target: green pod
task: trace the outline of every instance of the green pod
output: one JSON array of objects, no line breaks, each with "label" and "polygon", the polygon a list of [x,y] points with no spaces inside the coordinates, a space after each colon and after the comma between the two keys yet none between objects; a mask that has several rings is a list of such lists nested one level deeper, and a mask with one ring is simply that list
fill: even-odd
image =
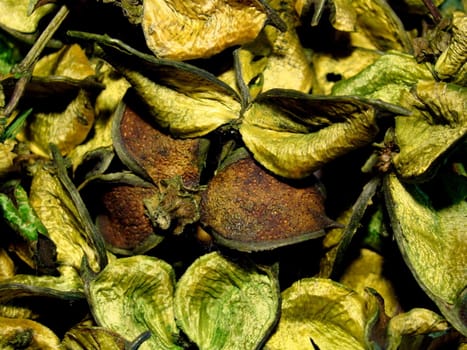
[{"label": "green pod", "polygon": [[190,266],[178,281],[175,296],[175,314],[180,327],[197,346],[201,350],[260,349],[276,324],[280,304],[278,282],[274,273],[268,268],[261,269],[249,263],[243,264],[234,262],[216,252],[201,256]]},{"label": "green pod", "polygon": [[169,349],[174,350],[183,348],[178,342],[179,332],[175,322],[173,303],[173,297],[175,285],[175,273],[169,264],[159,259],[152,257],[140,255],[113,260],[99,274],[86,283],[88,301],[97,324],[119,334],[126,339],[133,340],[149,330],[152,335],[141,344],[140,350],[155,349]]}]

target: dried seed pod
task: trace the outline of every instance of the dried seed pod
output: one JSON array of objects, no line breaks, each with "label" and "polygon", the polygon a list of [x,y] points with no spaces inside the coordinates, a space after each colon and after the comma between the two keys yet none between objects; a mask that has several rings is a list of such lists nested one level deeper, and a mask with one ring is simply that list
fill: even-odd
[{"label": "dried seed pod", "polygon": [[98,325],[119,334],[129,340],[133,340],[149,330],[152,335],[142,343],[141,349],[181,350],[183,348],[177,344],[179,331],[175,322],[173,298],[175,286],[175,274],[172,266],[160,259],[143,255],[117,259],[111,262],[93,279],[87,282],[87,288],[91,309]]},{"label": "dried seed pod", "polygon": [[274,176],[261,167],[252,159],[248,157],[236,161],[219,170],[215,176],[209,181],[207,189],[202,195],[201,206],[201,223],[212,232],[217,242],[228,247],[244,251],[255,251],[271,249],[319,237],[324,235],[324,229],[333,226],[334,222],[325,215],[324,208],[324,197],[319,187],[314,179],[308,179],[306,184],[299,186]]},{"label": "dried seed pod", "polygon": [[196,188],[199,184],[201,171],[203,167],[209,143],[206,139],[199,138],[195,139],[176,139],[160,131],[152,125],[127,105],[122,104],[118,108],[114,116],[112,135],[114,147],[122,162],[137,174],[156,182],[178,176],[182,178],[184,185],[190,188]]},{"label": "dried seed pod", "polygon": [[144,184],[137,184],[132,181],[122,181],[109,184],[105,186],[100,198],[103,210],[97,214],[96,224],[106,243],[108,249],[116,253],[125,254],[130,254],[136,252],[143,252],[153,247],[162,241],[163,237],[156,234],[150,219],[146,214],[146,210],[144,204],[144,200],[157,195],[157,188],[148,183]]},{"label": "dried seed pod", "polygon": [[200,349],[262,349],[262,345],[271,332],[278,319],[280,303],[278,282],[275,273],[269,268],[259,268],[252,264],[237,264],[217,252],[213,252],[200,257],[188,268],[178,282],[175,293],[174,306],[176,318],[180,327]]}]

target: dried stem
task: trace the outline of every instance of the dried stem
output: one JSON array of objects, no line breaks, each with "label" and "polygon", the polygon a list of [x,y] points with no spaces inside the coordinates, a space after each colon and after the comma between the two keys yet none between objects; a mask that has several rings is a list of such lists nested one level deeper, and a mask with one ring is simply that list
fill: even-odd
[{"label": "dried stem", "polygon": [[427,8],[433,17],[434,20],[436,24],[440,22],[442,18],[442,16],[439,10],[431,0],[423,0],[424,3]]},{"label": "dried stem", "polygon": [[63,5],[56,14],[23,59],[12,71],[12,73],[20,75],[20,77],[16,83],[14,91],[7,105],[0,116],[0,119],[8,118],[16,107],[24,92],[26,86],[30,79],[34,65],[37,60],[49,41],[58,29],[69,13],[67,6]]}]

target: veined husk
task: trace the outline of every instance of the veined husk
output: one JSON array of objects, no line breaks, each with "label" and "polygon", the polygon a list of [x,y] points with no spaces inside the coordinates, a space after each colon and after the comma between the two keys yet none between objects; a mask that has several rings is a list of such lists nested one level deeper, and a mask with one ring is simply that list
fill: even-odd
[{"label": "veined husk", "polygon": [[62,347],[71,350],[99,350],[103,349],[110,350],[126,350],[126,340],[121,335],[106,328],[93,326],[95,327],[76,326],[66,332],[61,343]]},{"label": "veined husk", "polygon": [[447,321],[442,317],[431,310],[419,308],[414,308],[407,312],[396,315],[389,320],[387,328],[387,342],[386,349],[391,350],[395,350],[404,348],[409,349],[422,349],[427,348],[429,341],[433,341],[437,338],[449,333],[450,327]]},{"label": "veined husk", "polygon": [[420,80],[432,80],[433,76],[427,66],[418,63],[412,55],[391,51],[383,55],[366,68],[356,75],[350,78],[336,83],[332,89],[332,95],[350,95],[365,96],[369,98],[380,99],[386,102],[397,104],[399,103],[403,92],[408,90]]},{"label": "veined husk", "polygon": [[58,267],[59,276],[47,276],[49,275],[38,276],[22,274],[18,274],[6,279],[0,280],[0,303],[4,304],[11,300],[24,297],[46,297],[59,298],[69,300],[78,300],[84,298],[84,288],[83,283],[77,270],[72,267],[66,266]]},{"label": "veined husk", "polygon": [[157,57],[179,60],[184,60],[209,57],[229,47],[251,41],[256,37],[266,23],[268,18],[266,10],[260,1],[202,1],[186,3],[172,0],[144,0],[143,5],[143,12],[142,25],[147,45]]},{"label": "veined husk", "polygon": [[38,349],[51,350],[60,348],[60,339],[49,328],[35,321],[25,319],[5,318],[0,316],[0,348],[5,349]]},{"label": "veined husk", "polygon": [[313,348],[314,344],[321,349],[367,349],[371,347],[368,333],[378,312],[378,306],[375,299],[369,293],[366,298],[351,289],[341,284],[328,279],[316,278],[306,278],[296,282],[282,293],[281,319],[275,332],[266,344],[264,350],[307,349]]},{"label": "veined husk", "polygon": [[[47,229],[49,238],[54,242],[57,248],[57,264],[62,265],[71,266],[79,270],[81,265],[83,256],[86,256],[90,265],[94,270],[98,271],[102,262],[104,252],[99,251],[100,247],[97,247],[90,231],[93,228],[87,227],[92,223],[84,223],[83,212],[87,210],[86,208],[78,208],[73,198],[68,191],[63,186],[56,174],[51,169],[44,166],[39,166],[33,176],[30,192],[30,202],[37,215]],[[79,195],[76,190],[75,197]]]},{"label": "veined husk", "polygon": [[[413,88],[411,93],[404,93],[401,101],[402,105],[412,110],[411,116],[395,117],[395,138],[399,151],[393,158],[393,163],[397,172],[404,180],[415,181],[421,181],[432,177],[443,158],[454,147],[467,135],[467,89],[458,85],[432,81],[421,81]],[[417,135],[416,140],[413,135]]]},{"label": "veined husk", "polygon": [[197,346],[200,350],[237,349],[260,349],[276,323],[280,305],[278,280],[272,269],[267,267],[260,268],[245,261],[245,265],[231,261],[217,252],[213,252],[200,257],[187,269],[178,282],[175,294],[175,314],[180,327]]},{"label": "veined husk", "polygon": [[272,172],[280,176],[297,179],[308,176],[328,162],[353,150],[368,144],[373,140],[379,129],[376,120],[379,113],[384,110],[405,113],[403,109],[375,101],[370,101],[350,96],[339,97],[325,96],[315,96],[290,90],[273,89],[260,95],[252,106],[245,113],[239,130],[246,146],[252,153],[255,159]]},{"label": "veined husk", "polygon": [[[82,87],[74,89],[77,92],[71,93],[71,97],[64,94],[63,100],[68,102],[66,107],[53,110],[40,109],[27,119],[26,127],[20,138],[29,141],[32,151],[42,156],[49,157],[49,143],[55,143],[64,155],[69,153],[72,149],[85,140],[93,125],[95,118],[92,95],[88,89]],[[50,76],[54,77],[58,82],[62,81],[62,83],[83,81],[92,77],[95,72],[84,52],[78,45],[65,46],[60,50],[41,59],[34,67],[33,76],[48,81]],[[49,85],[53,87],[54,83],[52,79]],[[54,96],[55,101],[58,96]]]},{"label": "veined husk", "polygon": [[111,262],[94,278],[88,281],[86,285],[88,300],[95,319],[99,326],[104,327],[130,340],[134,339],[149,330],[152,335],[141,345],[140,350],[155,349],[182,349],[181,345],[177,344],[179,331],[176,324],[174,314],[174,300],[175,274],[171,266],[162,260],[152,257],[140,255],[117,259]]},{"label": "veined husk", "polygon": [[467,223],[465,214],[467,210],[467,202],[463,199],[437,209],[433,208],[428,197],[415,185],[403,184],[395,174],[388,174],[385,179],[385,188],[386,202],[395,236],[403,257],[415,278],[421,287],[436,304],[449,322],[460,332],[465,335],[467,334],[467,327],[464,315],[466,307],[466,283],[467,249],[465,228]]},{"label": "veined husk", "polygon": [[443,80],[449,81],[463,86],[467,86],[467,16],[465,13],[457,11],[453,13],[452,26],[452,36],[448,46],[435,63],[434,70],[437,77]]}]

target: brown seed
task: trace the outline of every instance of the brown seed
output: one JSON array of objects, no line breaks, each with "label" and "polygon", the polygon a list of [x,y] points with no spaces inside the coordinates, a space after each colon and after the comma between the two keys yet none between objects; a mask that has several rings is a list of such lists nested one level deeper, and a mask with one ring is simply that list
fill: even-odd
[{"label": "brown seed", "polygon": [[117,151],[125,152],[127,156],[146,172],[147,175],[155,182],[177,176],[181,176],[185,186],[192,188],[199,184],[201,168],[203,161],[204,140],[200,139],[176,139],[160,131],[140,116],[127,106],[123,112],[118,130],[119,135],[114,138],[114,143],[119,143],[116,147]]},{"label": "brown seed", "polygon": [[336,224],[325,215],[324,204],[324,197],[316,181],[312,178],[308,184],[298,186],[274,176],[262,168],[253,159],[245,158],[234,163],[219,171],[210,181],[201,201],[201,223],[211,232],[218,243],[234,249],[245,251],[256,251],[270,249],[299,242],[324,235],[324,229]]}]

